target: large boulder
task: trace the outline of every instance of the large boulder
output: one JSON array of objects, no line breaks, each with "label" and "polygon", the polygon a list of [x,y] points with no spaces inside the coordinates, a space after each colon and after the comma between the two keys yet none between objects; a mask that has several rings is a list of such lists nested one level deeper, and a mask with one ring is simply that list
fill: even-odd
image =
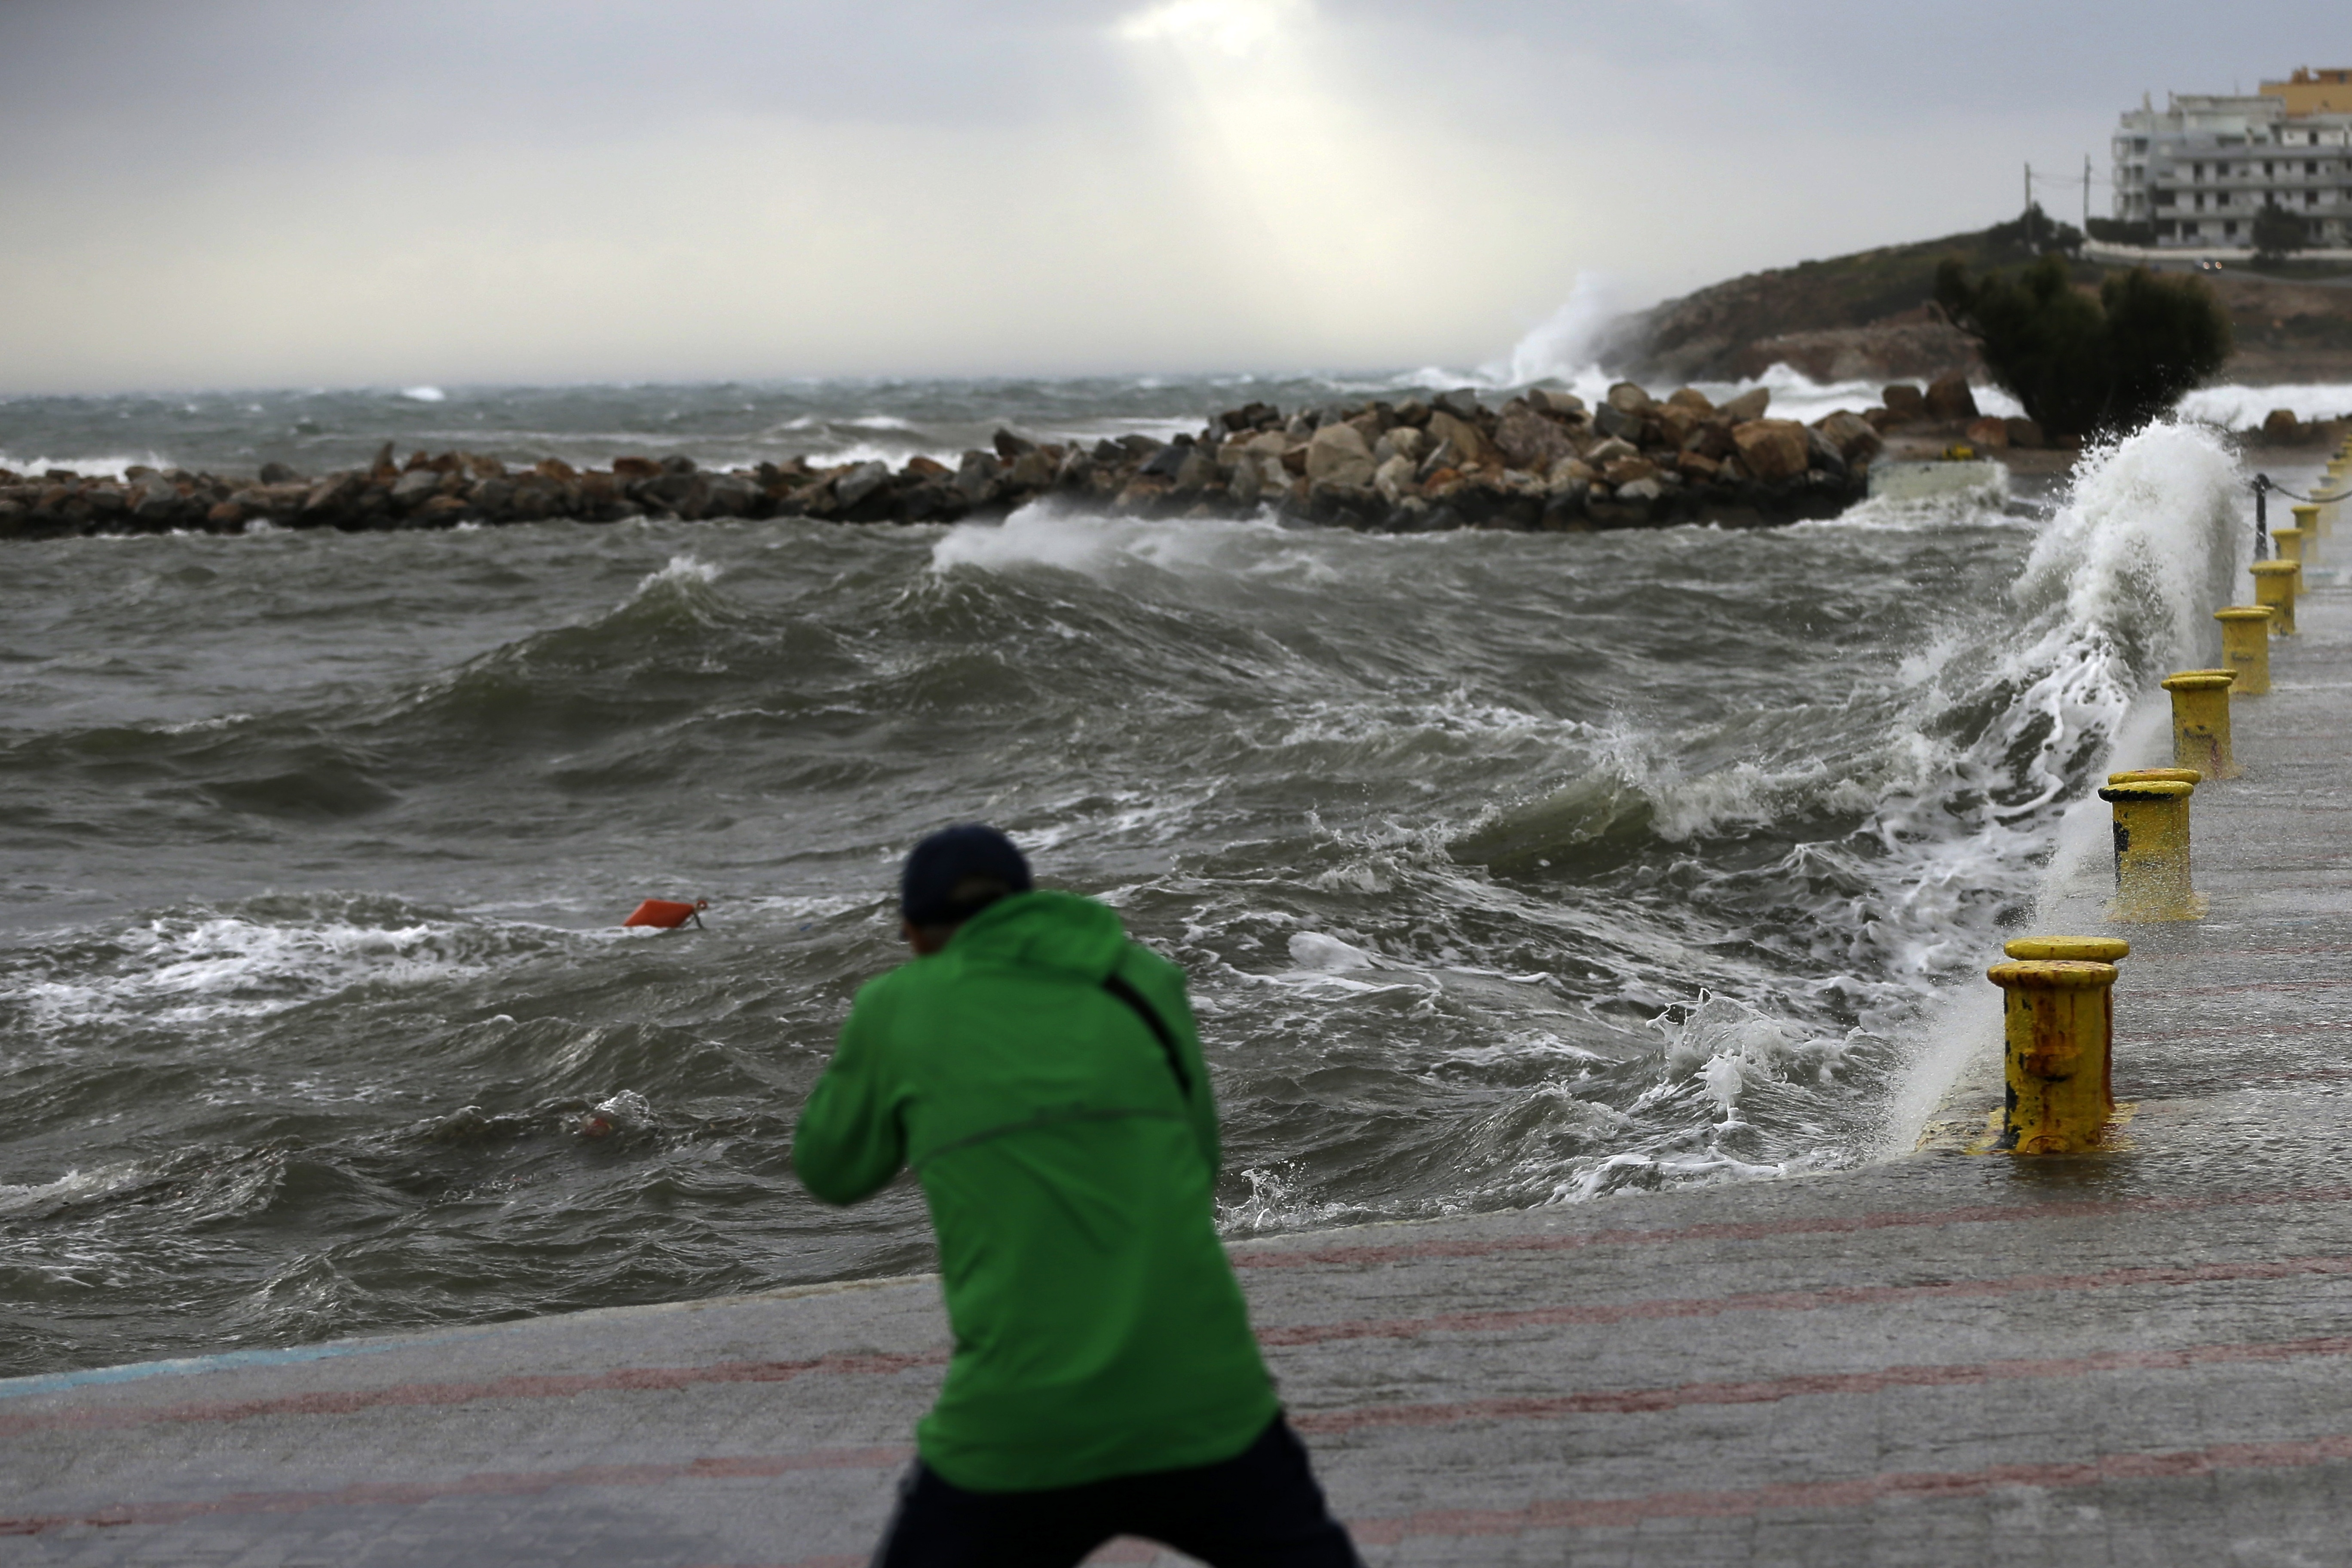
[{"label": "large boulder", "polygon": [[1979,412],[1965,375],[1955,374],[1939,378],[1932,383],[1926,391],[1924,401],[1929,416],[1937,420],[1951,421],[1975,418]]},{"label": "large boulder", "polygon": [[1607,405],[1630,415],[1640,416],[1648,413],[1654,405],[1654,400],[1645,389],[1632,382],[1621,382],[1611,385],[1605,395]]},{"label": "large boulder", "polygon": [[1863,417],[1852,412],[1840,410],[1818,422],[1816,428],[1848,465],[1865,463],[1882,449],[1883,443],[1877,431]]},{"label": "large boulder", "polygon": [[1355,426],[1336,422],[1320,426],[1307,444],[1306,476],[1312,486],[1338,485],[1363,489],[1370,487],[1375,469],[1370,447]]},{"label": "large boulder", "polygon": [[1572,421],[1581,420],[1586,416],[1587,406],[1581,398],[1572,393],[1537,387],[1527,394],[1528,399],[1540,410],[1557,418]]},{"label": "large boulder", "polygon": [[1701,422],[1682,443],[1684,451],[1699,453],[1717,463],[1735,455],[1738,448],[1731,437],[1732,425],[1721,417]]},{"label": "large boulder", "polygon": [[1603,403],[1596,408],[1593,417],[1593,427],[1604,437],[1638,442],[1646,423],[1643,413],[1625,409],[1613,403]]},{"label": "large boulder", "polygon": [[1003,465],[992,453],[975,448],[965,451],[952,483],[962,496],[967,507],[977,507],[995,500],[1000,491]]},{"label": "large boulder", "polygon": [[420,505],[437,492],[443,476],[427,466],[405,470],[391,487],[391,498],[394,505],[404,508]]},{"label": "large boulder", "polygon": [[1414,464],[1412,458],[1401,453],[1390,457],[1379,466],[1374,474],[1373,488],[1380,496],[1392,506],[1397,504],[1414,489]]},{"label": "large boulder", "polygon": [[1427,427],[1428,434],[1441,444],[1451,444],[1457,458],[1464,464],[1495,465],[1500,462],[1500,454],[1475,425],[1449,411],[1446,406],[1433,410]]},{"label": "large boulder", "polygon": [[2268,411],[2261,426],[2261,435],[2266,443],[2291,444],[2299,440],[2302,434],[2301,422],[2293,409],[2277,408]]},{"label": "large boulder", "polygon": [[1703,419],[1717,413],[1716,405],[1702,393],[1692,387],[1685,386],[1669,395],[1665,402],[1668,406],[1688,409]]},{"label": "large boulder", "polygon": [[1801,477],[1810,465],[1810,430],[1800,422],[1759,418],[1733,426],[1730,434],[1738,456],[1748,473],[1759,480],[1771,482]]},{"label": "large boulder", "polygon": [[[132,515],[151,522],[166,522],[173,517],[179,509],[181,497],[176,487],[161,474],[150,474],[129,493],[129,509]],[[67,497],[60,495],[50,510],[63,505]]]},{"label": "large boulder", "polygon": [[834,497],[840,510],[845,514],[857,507],[890,482],[892,476],[888,466],[879,461],[866,461],[854,466],[835,476],[833,482]]},{"label": "large boulder", "polygon": [[1175,441],[1155,447],[1145,458],[1137,470],[1137,478],[1166,479],[1172,483],[1192,445],[1188,437],[1180,437]]},{"label": "large boulder", "polygon": [[2009,444],[2013,448],[2036,449],[2048,446],[2045,434],[2037,422],[2026,417],[2013,416],[2003,420]]},{"label": "large boulder", "polygon": [[[1218,467],[1202,446],[1196,444],[1189,448],[1174,477],[1175,492],[1181,495],[1192,495],[1205,489],[1214,482],[1218,475]],[[1017,477],[1021,465],[1016,462],[1015,470]]]},{"label": "large boulder", "polygon": [[1553,496],[1564,495],[1573,487],[1580,497],[1598,476],[1598,471],[1583,459],[1573,456],[1560,458],[1547,474],[1547,490]]},{"label": "large boulder", "polygon": [[1005,481],[1015,489],[1027,491],[1041,491],[1052,487],[1057,476],[1058,465],[1048,453],[1033,447],[1013,458],[1005,475]]},{"label": "large boulder", "polygon": [[1969,423],[1965,433],[1968,443],[1980,451],[2000,450],[2010,447],[2007,421],[1998,416],[1980,416]]},{"label": "large boulder", "polygon": [[1768,388],[1759,386],[1738,395],[1719,405],[1717,412],[1724,421],[1732,426],[1761,419],[1769,407],[1770,395]]},{"label": "large boulder", "polygon": [[1670,447],[1680,448],[1712,412],[1704,412],[1688,405],[1669,402],[1659,406],[1654,416],[1662,443]]},{"label": "large boulder", "polygon": [[1907,383],[1886,385],[1882,391],[1882,404],[1894,423],[1927,418],[1927,399],[1919,387]]},{"label": "large boulder", "polygon": [[1497,425],[1494,441],[1508,468],[1541,473],[1548,471],[1554,462],[1572,452],[1572,446],[1559,424],[1522,403],[1507,409]]},{"label": "large boulder", "polygon": [[1437,395],[1433,401],[1436,408],[1458,419],[1474,423],[1480,422],[1486,412],[1473,390],[1465,388],[1447,392]]}]

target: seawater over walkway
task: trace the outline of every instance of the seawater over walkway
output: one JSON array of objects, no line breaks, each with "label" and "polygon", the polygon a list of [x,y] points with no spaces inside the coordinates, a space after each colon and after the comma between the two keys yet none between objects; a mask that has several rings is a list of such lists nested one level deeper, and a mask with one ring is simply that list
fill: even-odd
[{"label": "seawater over walkway", "polygon": [[[2352,1165],[2342,1134],[2352,1057],[2352,590],[2325,585],[2303,603],[2300,636],[2274,646],[2273,695],[2235,705],[2240,778],[2196,793],[2196,879],[2211,909],[2202,922],[2136,928],[2116,990],[2116,1096],[2135,1106],[2125,1146],[2093,1157],[2022,1161],[1941,1151],[1804,1179],[1244,1243],[1234,1249],[1269,1357],[1335,1500],[1374,1563],[2087,1562],[2277,1563],[2343,1561],[2352,1477]],[[0,1563],[842,1565],[864,1563],[945,1359],[935,1285],[912,1279],[0,1383]],[[2061,862],[2036,930],[2102,931],[2106,865],[2096,854]],[[1998,1093],[1997,1067],[1963,1073],[1939,1114],[1947,1128],[1980,1121]],[[1954,1014],[1990,1065],[1999,1046],[1991,1005]],[[1122,1542],[1097,1561],[1150,1562],[1152,1549]]]}]

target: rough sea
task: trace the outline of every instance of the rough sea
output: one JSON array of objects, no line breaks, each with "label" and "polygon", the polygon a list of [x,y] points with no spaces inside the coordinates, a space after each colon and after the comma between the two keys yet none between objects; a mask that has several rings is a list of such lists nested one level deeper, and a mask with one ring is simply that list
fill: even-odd
[{"label": "rough sea", "polygon": [[[929,828],[983,818],[1025,845],[1044,881],[1099,896],[1190,973],[1227,1131],[1221,1212],[1232,1235],[1544,1203],[1844,1165],[1908,1143],[1906,1089],[1936,1049],[1939,996],[1969,984],[2027,909],[2062,813],[2093,788],[2126,708],[2158,675],[2214,658],[2210,619],[2247,546],[2245,476],[2214,429],[2183,423],[2091,455],[2068,486],[1863,507],[1838,521],[1773,531],[1377,536],[1251,522],[1130,521],[1052,506],[957,528],[651,521],[357,535],[278,531],[0,544],[0,1375],[926,1268],[930,1249],[910,1184],[849,1212],[817,1206],[792,1178],[788,1132],[856,986],[899,959],[891,892],[898,858]],[[705,463],[959,452],[1003,423],[1043,436],[1192,429],[1218,407],[1397,395],[1412,377],[1376,380],[912,383],[294,393],[0,400],[0,467],[331,468],[380,444],[585,459],[682,451]],[[623,931],[645,896],[709,900],[705,930]],[[1780,383],[1779,412],[1866,405],[1865,391]]]}]

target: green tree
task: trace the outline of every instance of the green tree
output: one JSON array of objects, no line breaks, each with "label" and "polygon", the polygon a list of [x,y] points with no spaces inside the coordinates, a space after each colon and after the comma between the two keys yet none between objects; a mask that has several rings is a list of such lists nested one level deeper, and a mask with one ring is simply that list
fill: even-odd
[{"label": "green tree", "polygon": [[2304,248],[2309,239],[2305,221],[2285,211],[2273,197],[2267,199],[2252,223],[2252,236],[2256,260],[2274,262],[2283,259],[2290,253]]},{"label": "green tree", "polygon": [[2075,288],[2066,261],[2047,255],[2012,275],[1994,272],[1975,282],[1957,258],[1942,263],[1936,278],[1936,301],[1958,328],[1977,339],[1996,382],[2017,397],[2030,417],[2053,435],[2072,436],[2127,432],[2167,411],[2182,395],[2217,373],[2231,350],[2229,318],[2210,289],[2195,276],[2158,276],[2142,268],[2106,276],[2095,298]]}]

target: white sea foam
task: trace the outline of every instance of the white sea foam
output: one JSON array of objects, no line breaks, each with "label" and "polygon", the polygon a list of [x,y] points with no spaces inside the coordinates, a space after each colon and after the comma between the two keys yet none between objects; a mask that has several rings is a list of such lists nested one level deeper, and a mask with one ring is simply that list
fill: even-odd
[{"label": "white sea foam", "polygon": [[0,1184],[0,1215],[21,1215],[37,1214],[105,1196],[142,1180],[145,1173],[136,1162],[124,1162],[87,1170],[72,1169],[53,1181],[20,1185]]},{"label": "white sea foam", "polygon": [[1102,576],[1115,570],[1144,564],[1180,574],[1212,575],[1287,574],[1328,576],[1335,571],[1326,558],[1328,545],[1318,537],[1281,529],[1266,518],[1251,521],[1196,520],[1173,523],[1088,515],[1045,502],[1019,508],[1001,523],[962,523],[949,530],[933,544],[932,565],[936,572],[965,567],[994,572],[1044,566]]},{"label": "white sea foam", "polygon": [[361,987],[427,989],[486,973],[520,953],[543,950],[544,939],[511,930],[437,917],[383,900],[321,895],[286,902],[264,899],[247,910],[203,910],[154,916],[109,935],[107,955],[73,963],[69,979],[32,968],[0,983],[0,996],[22,1005],[36,1034],[93,1025],[142,1025],[183,1028],[262,1018]]},{"label": "white sea foam", "polygon": [[172,460],[152,450],[135,455],[110,455],[91,457],[60,458],[39,456],[20,458],[0,450],[0,468],[21,474],[39,476],[52,469],[67,470],[83,478],[121,479],[131,466],[143,466],[160,469],[173,467]]},{"label": "white sea foam", "polygon": [[436,405],[446,400],[446,393],[440,388],[430,385],[418,385],[403,389],[398,395],[410,400]]},{"label": "white sea foam", "polygon": [[1571,384],[1593,374],[1593,363],[1619,311],[1607,281],[1597,274],[1580,273],[1569,297],[1554,313],[1522,338],[1505,361],[1481,368],[1480,380],[1493,386],[1523,386],[1552,379]]},{"label": "white sea foam", "polygon": [[680,586],[715,584],[721,574],[721,569],[689,553],[680,553],[672,556],[663,567],[646,575],[629,596],[632,602],[667,586]]},{"label": "white sea foam", "polygon": [[2303,421],[2352,417],[2352,383],[2301,383],[2257,386],[2223,384],[2199,389],[2183,397],[2178,410],[2179,418],[2239,429],[2257,428],[2272,410],[2287,409]]}]

